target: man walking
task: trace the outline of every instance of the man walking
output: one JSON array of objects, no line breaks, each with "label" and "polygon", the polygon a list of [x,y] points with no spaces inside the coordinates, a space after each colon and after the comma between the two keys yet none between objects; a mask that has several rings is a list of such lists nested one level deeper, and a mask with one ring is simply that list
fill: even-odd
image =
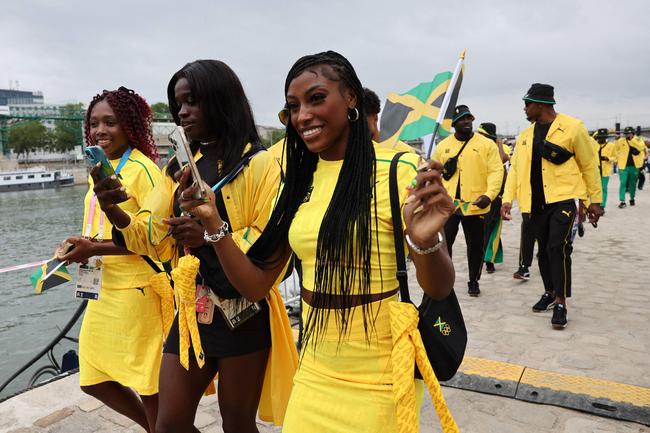
[{"label": "man walking", "polygon": [[635,198],[639,174],[639,170],[643,165],[646,149],[645,143],[635,136],[634,128],[628,126],[624,130],[624,136],[615,141],[616,157],[619,169],[619,177],[620,181],[619,192],[619,197],[620,203],[618,207],[623,208],[627,207],[626,200],[626,191],[629,190],[630,200],[630,206],[635,206]]},{"label": "man walking", "polygon": [[589,221],[595,225],[602,214],[600,204],[602,195],[595,155],[588,133],[581,121],[554,110],[554,89],[551,85],[534,83],[524,97],[526,118],[533,123],[518,136],[504,193],[501,213],[505,220],[511,220],[512,201],[516,199],[522,212],[530,212],[530,224],[534,227],[539,249],[538,260],[545,291],[541,298],[532,308],[534,312],[546,311],[553,305],[553,315],[551,322],[553,328],[564,328],[567,324],[566,298],[571,297],[571,257],[572,249],[571,232],[577,210],[577,198],[588,197],[590,204],[587,210]]},{"label": "man walking", "polygon": [[480,134],[474,134],[472,124],[474,117],[466,105],[459,105],[455,109],[452,121],[455,133],[438,143],[432,158],[443,164],[443,184],[448,192],[454,199],[457,209],[445,225],[445,232],[449,254],[452,255],[452,248],[461,223],[466,240],[469,272],[468,292],[470,296],[476,297],[480,294],[479,281],[483,264],[484,250],[485,216],[490,210],[491,203],[497,196],[500,190],[503,178],[503,168],[497,147],[493,141]]},{"label": "man walking", "polygon": [[605,210],[608,194],[608,186],[609,178],[612,172],[612,163],[616,159],[614,142],[607,142],[608,130],[605,128],[601,128],[596,132],[594,143],[594,149],[596,153],[600,175],[602,191],[602,200],[601,207]]}]

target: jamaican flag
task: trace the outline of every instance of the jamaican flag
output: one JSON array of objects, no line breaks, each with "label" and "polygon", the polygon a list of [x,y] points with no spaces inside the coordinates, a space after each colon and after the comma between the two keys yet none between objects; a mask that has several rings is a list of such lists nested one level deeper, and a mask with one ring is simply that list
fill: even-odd
[{"label": "jamaican flag", "polygon": [[[441,106],[452,78],[453,72],[443,72],[436,75],[432,82],[421,83],[404,94],[389,93],[380,121],[380,142],[384,142],[391,147],[398,140],[413,140],[431,134],[434,130]],[[451,118],[458,99],[463,73],[462,68],[454,89],[442,123],[439,128],[438,135],[442,137],[448,136],[451,130]]]},{"label": "jamaican flag", "polygon": [[31,275],[30,279],[36,294],[40,294],[41,292],[64,283],[71,280],[72,278],[64,264],[55,257],[53,257],[39,268],[38,270]]}]

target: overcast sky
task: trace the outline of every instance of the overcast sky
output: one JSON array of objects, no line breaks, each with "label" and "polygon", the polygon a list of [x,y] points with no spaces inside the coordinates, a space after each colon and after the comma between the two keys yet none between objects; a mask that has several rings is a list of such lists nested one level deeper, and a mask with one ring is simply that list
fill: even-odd
[{"label": "overcast sky", "polygon": [[205,1],[201,0],[167,1],[22,0],[1,2],[0,11],[0,89],[17,79],[21,90],[41,90],[49,103],[87,102],[99,91],[125,85],[142,94],[150,103],[166,101],[166,86],[172,74],[186,63],[199,58],[215,58],[227,62],[239,76],[252,103],[258,125],[280,126],[276,114],[284,104],[283,86],[287,71],[299,56],[329,49],[339,51],[351,61],[364,85],[377,91],[383,103],[389,91],[402,93],[442,71],[452,70],[461,51],[467,49],[465,76],[459,102],[468,104],[478,121],[496,122],[499,133],[515,133],[526,125],[521,98],[533,81],[554,84],[558,110],[582,119],[589,128],[612,127],[617,119],[626,124],[650,126],[650,0],[476,1],[294,1]]}]

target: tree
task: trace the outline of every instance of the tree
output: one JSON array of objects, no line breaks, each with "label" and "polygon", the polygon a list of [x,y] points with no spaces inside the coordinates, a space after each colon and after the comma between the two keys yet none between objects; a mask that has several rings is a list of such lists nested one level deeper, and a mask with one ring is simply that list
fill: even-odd
[{"label": "tree", "polygon": [[20,123],[10,128],[9,133],[9,145],[17,155],[24,154],[27,162],[29,153],[49,146],[51,142],[51,135],[46,127],[38,121],[34,120]]},{"label": "tree", "polygon": [[77,145],[82,145],[84,136],[83,131],[83,122],[85,115],[85,111],[82,103],[70,103],[61,108],[60,115],[61,119],[55,121],[55,128],[52,134],[52,140],[50,146],[51,150],[59,151],[63,152],[71,150]]},{"label": "tree", "polygon": [[171,119],[171,115],[170,113],[168,104],[162,102],[158,102],[151,105],[151,109],[153,113],[154,120],[163,119]]},{"label": "tree", "polygon": [[285,134],[285,128],[280,128],[278,129],[272,129],[263,137],[261,137],[261,143],[265,148],[269,148],[279,140],[283,138]]}]

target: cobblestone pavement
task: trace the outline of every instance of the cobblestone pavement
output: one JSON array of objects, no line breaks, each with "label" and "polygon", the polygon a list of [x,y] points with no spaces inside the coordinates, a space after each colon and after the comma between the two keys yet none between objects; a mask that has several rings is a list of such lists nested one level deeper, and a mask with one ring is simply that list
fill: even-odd
[{"label": "cobblestone pavement", "polygon": [[[457,292],[467,322],[469,337],[467,355],[515,363],[533,368],[650,387],[650,305],[647,301],[645,276],[650,250],[650,233],[647,220],[650,213],[650,191],[641,191],[637,196],[637,206],[621,210],[616,208],[618,176],[612,176],[610,184],[610,204],[597,230],[587,226],[586,236],[575,241],[573,259],[573,296],[568,302],[569,326],[560,332],[550,329],[550,313],[533,314],[531,308],[543,291],[536,265],[531,269],[532,279],[526,282],[515,281],[511,276],[517,267],[520,216],[515,214],[514,222],[504,224],[505,263],[497,266],[496,274],[481,276],[481,297],[471,299],[466,293],[467,268],[463,236],[457,238],[454,257],[457,277]],[[650,433],[650,427],[596,416],[558,407],[531,403],[445,387],[443,392],[463,433],[557,432],[572,433]],[[140,428],[95,400],[82,394],[77,385],[78,379],[75,375],[28,392],[0,404],[0,432],[22,433],[35,432],[140,432]],[[195,425],[203,432],[222,432],[217,400],[213,396],[202,399]],[[421,420],[422,432],[440,431],[432,405],[425,400]],[[260,422],[259,432],[280,432],[279,428]],[[416,282],[411,270],[411,284]]]}]

